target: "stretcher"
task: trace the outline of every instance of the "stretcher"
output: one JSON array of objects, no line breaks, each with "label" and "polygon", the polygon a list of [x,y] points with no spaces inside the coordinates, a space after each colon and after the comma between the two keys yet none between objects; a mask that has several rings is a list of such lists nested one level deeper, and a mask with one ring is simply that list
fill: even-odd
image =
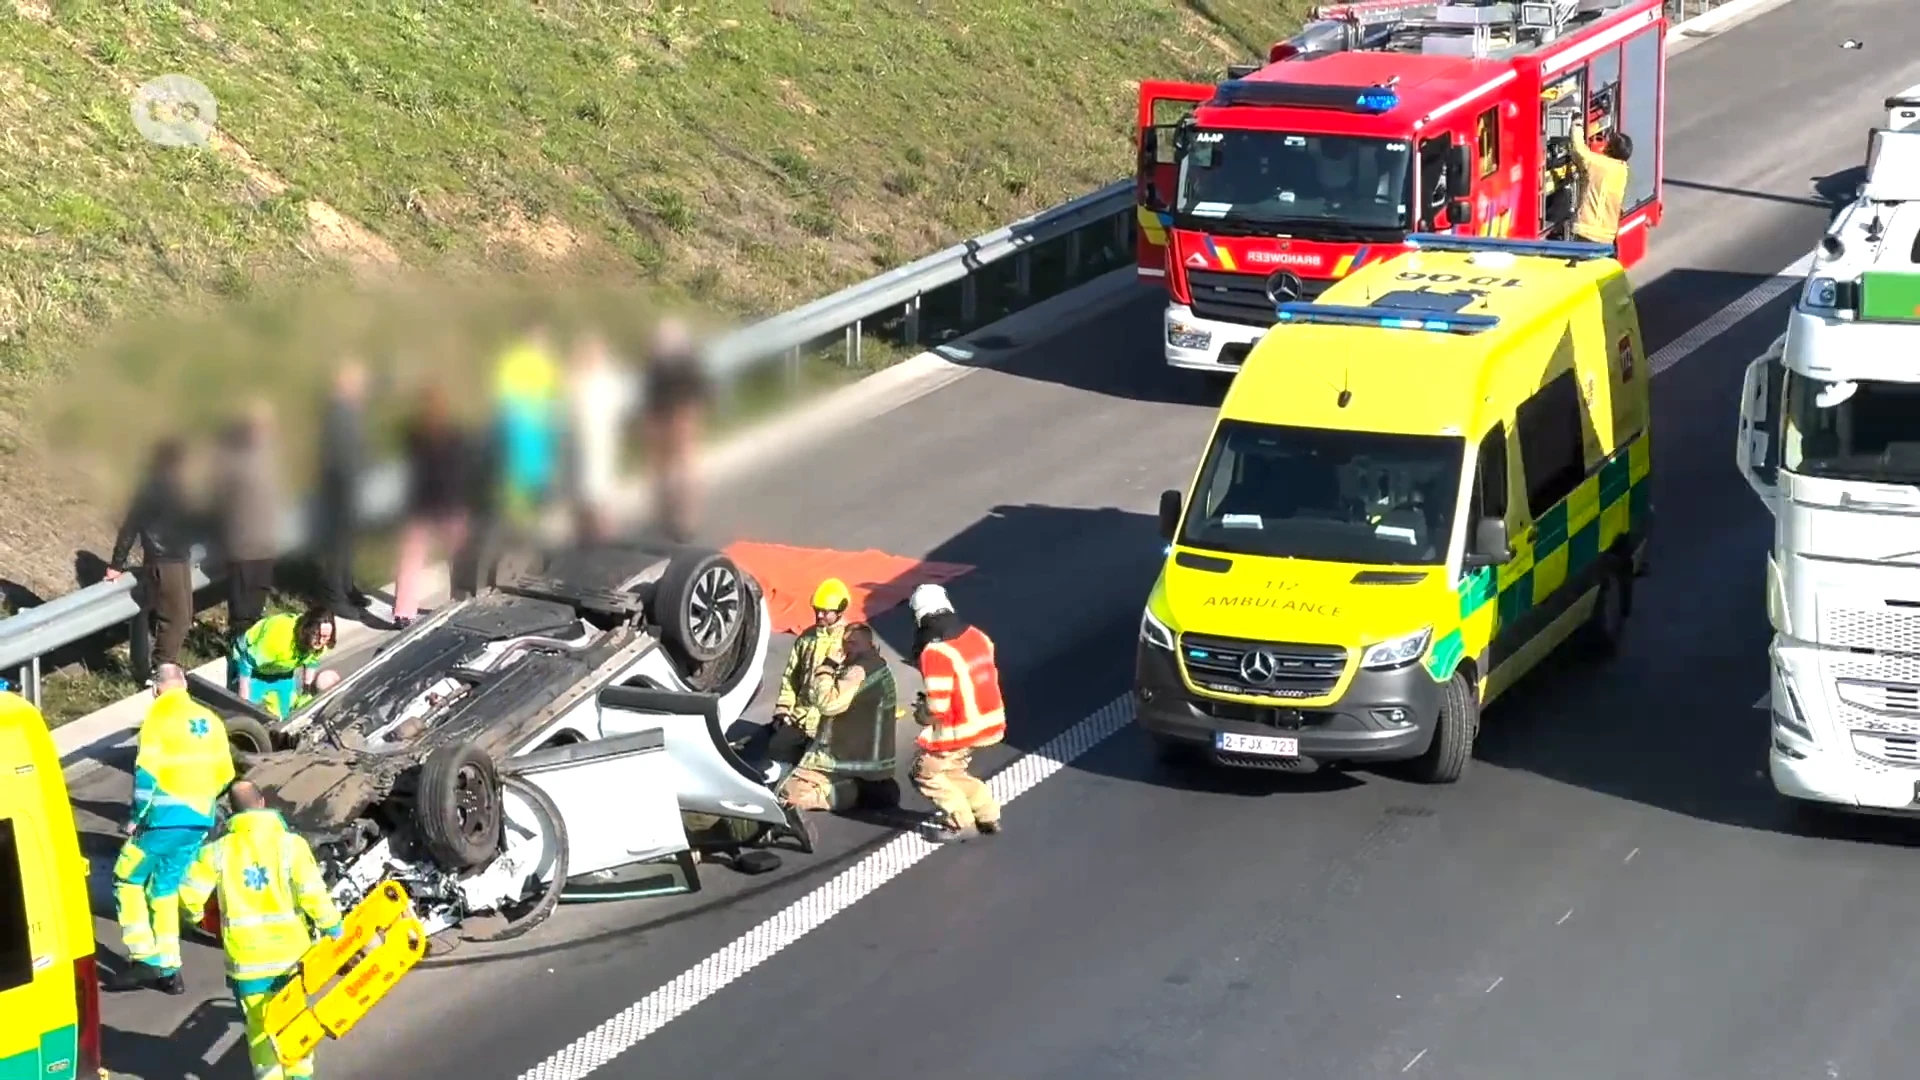
[{"label": "stretcher", "polygon": [[270,999],[264,1012],[265,1026],[283,1066],[290,1067],[311,1056],[322,1040],[343,1038],[425,954],[427,936],[402,885],[389,879],[374,889],[345,916],[339,937],[322,937],[302,956],[288,982]]}]

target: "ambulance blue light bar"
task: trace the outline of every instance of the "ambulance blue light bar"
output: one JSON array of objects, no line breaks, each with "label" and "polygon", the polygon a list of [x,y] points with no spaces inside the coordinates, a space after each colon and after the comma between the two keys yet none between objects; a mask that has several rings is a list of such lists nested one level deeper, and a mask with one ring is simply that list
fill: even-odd
[{"label": "ambulance blue light bar", "polygon": [[1499,324],[1498,316],[1481,314],[1415,315],[1405,308],[1341,306],[1296,301],[1277,305],[1276,318],[1279,323],[1349,325],[1461,334],[1476,334],[1493,328]]},{"label": "ambulance blue light bar", "polygon": [[1224,105],[1291,106],[1377,114],[1389,112],[1399,104],[1397,92],[1389,86],[1337,86],[1238,79],[1231,79],[1217,85],[1214,103]]},{"label": "ambulance blue light bar", "polygon": [[1471,236],[1447,233],[1413,233],[1408,235],[1405,242],[1408,247],[1425,251],[1470,253],[1487,252],[1503,252],[1518,256],[1533,256],[1581,261],[1591,259],[1616,257],[1616,248],[1613,244],[1567,241],[1535,240]]}]

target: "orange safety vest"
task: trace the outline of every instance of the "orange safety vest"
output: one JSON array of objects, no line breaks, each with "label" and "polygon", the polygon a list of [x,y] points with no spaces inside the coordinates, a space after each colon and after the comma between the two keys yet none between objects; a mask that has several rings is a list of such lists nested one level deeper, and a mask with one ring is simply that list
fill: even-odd
[{"label": "orange safety vest", "polygon": [[925,689],[929,722],[916,737],[920,747],[933,753],[985,747],[1001,742],[1005,731],[1005,709],[991,639],[977,627],[970,626],[953,640],[930,643],[918,659]]}]

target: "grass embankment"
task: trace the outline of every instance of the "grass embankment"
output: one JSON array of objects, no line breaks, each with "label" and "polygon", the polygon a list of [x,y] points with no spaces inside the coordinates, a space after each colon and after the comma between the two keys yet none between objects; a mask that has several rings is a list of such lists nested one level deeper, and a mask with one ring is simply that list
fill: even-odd
[{"label": "grass embankment", "polygon": [[[607,4],[580,0],[482,5],[272,0],[185,2],[14,0],[0,6],[0,523],[0,573],[17,603],[73,588],[75,549],[103,550],[128,461],[155,431],[198,424],[243,391],[262,390],[280,402],[291,439],[302,436],[330,362],[352,349],[395,371],[387,403],[428,370],[478,363],[481,341],[529,310],[571,307],[622,334],[638,329],[639,300],[695,304],[734,320],[772,313],[1100,185],[1130,171],[1135,82],[1142,78],[1212,77],[1290,29],[1301,6],[1291,0],[775,0],[750,4]],[[201,80],[219,101],[219,133],[207,150],[156,147],[136,133],[128,107],[134,86],[173,71]],[[480,284],[490,291],[344,307],[338,295],[308,287],[339,276],[364,284],[404,277]],[[844,381],[849,373],[813,362],[801,380],[812,387]],[[498,288],[539,292],[538,304],[498,304]],[[154,312],[196,312],[187,324],[144,322]],[[896,355],[870,348],[867,368]]]}]

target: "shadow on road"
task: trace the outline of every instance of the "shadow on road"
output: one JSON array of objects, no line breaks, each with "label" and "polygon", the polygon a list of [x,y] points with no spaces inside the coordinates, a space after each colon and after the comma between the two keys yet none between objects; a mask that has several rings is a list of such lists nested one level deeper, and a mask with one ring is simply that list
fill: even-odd
[{"label": "shadow on road", "polygon": [[111,1077],[138,1080],[246,1080],[253,1075],[241,1029],[242,1020],[237,1002],[225,996],[200,1002],[172,1034],[156,1035],[123,1029],[107,1023],[102,1030],[102,1049],[106,1067]]}]

